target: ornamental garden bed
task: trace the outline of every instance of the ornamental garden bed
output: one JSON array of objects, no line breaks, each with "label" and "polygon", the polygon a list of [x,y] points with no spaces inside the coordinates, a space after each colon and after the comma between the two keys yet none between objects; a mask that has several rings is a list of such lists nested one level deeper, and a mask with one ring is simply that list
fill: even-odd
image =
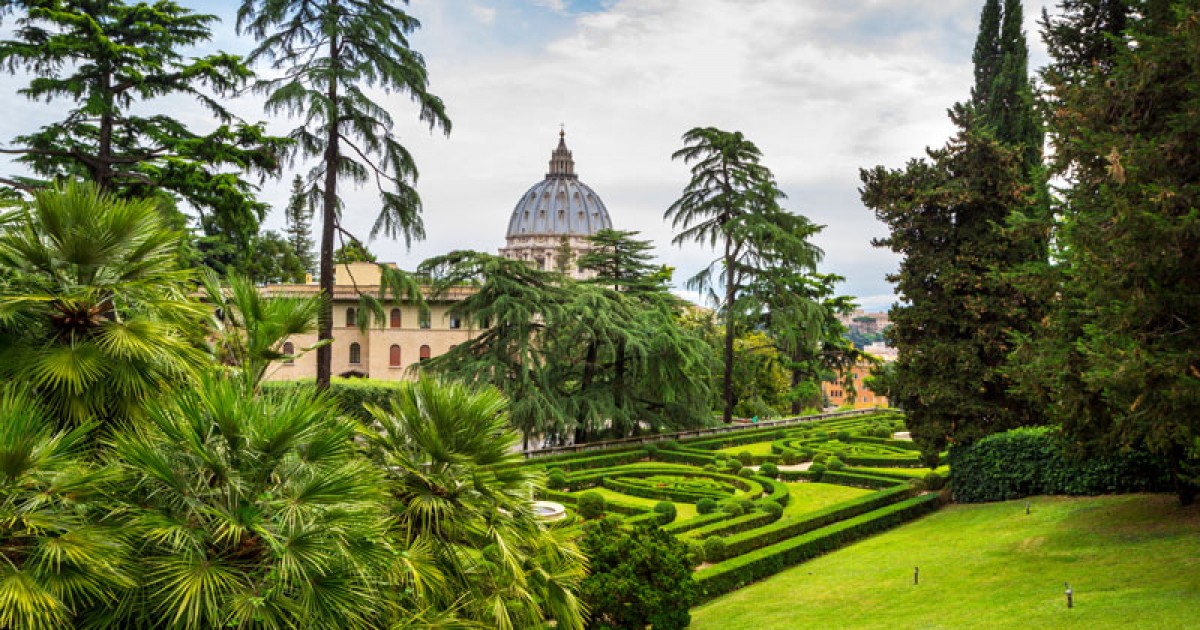
[{"label": "ornamental garden bed", "polygon": [[[525,466],[546,471],[550,486],[538,498],[561,502],[578,522],[584,516],[618,515],[627,523],[655,523],[689,544],[703,568],[695,574],[703,600],[711,598],[858,539],[892,527],[932,511],[943,503],[941,493],[926,491],[926,485],[938,490],[945,475],[921,469],[919,453],[911,442],[889,437],[902,426],[902,418],[892,412],[875,415],[832,419],[783,429],[774,427],[683,441],[658,443],[638,449],[584,453],[531,460]],[[810,463],[808,470],[779,470],[778,465]]]}]

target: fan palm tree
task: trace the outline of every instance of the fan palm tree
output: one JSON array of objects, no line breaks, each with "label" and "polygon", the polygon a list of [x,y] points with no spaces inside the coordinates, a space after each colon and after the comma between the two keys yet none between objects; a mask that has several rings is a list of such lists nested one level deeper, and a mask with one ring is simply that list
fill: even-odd
[{"label": "fan palm tree", "polygon": [[27,390],[10,385],[0,388],[0,628],[52,629],[70,627],[83,609],[112,607],[124,591],[132,586],[126,545],[117,531],[102,522],[107,513],[103,492],[115,481],[115,469],[91,464],[85,456],[94,423],[58,430],[54,423]]},{"label": "fan palm tree", "polygon": [[208,302],[217,308],[212,323],[213,353],[221,363],[234,367],[238,377],[248,391],[257,391],[272,362],[282,360],[292,360],[326,342],[288,354],[283,351],[283,345],[290,336],[312,332],[315,328],[317,316],[322,305],[322,298],[278,296],[264,295],[247,277],[232,274],[228,279],[228,286],[223,287],[217,275],[209,271],[203,274],[202,279]]},{"label": "fan palm tree", "polygon": [[478,388],[462,383],[425,379],[401,386],[387,409],[373,408],[375,425],[363,430],[377,462],[390,479],[394,500],[394,532],[401,547],[421,546],[430,549],[448,588],[426,589],[414,604],[420,609],[449,612],[466,624],[502,629],[540,627],[551,620],[564,629],[583,628],[584,607],[575,595],[586,572],[586,561],[566,530],[546,527],[532,513],[532,498],[539,480],[525,468],[510,465],[521,460],[513,451],[521,436],[508,428],[505,397],[492,387]]},{"label": "fan palm tree", "polygon": [[41,192],[0,230],[0,268],[7,268],[11,277],[0,285],[0,378],[29,384],[55,417],[82,424],[94,419],[105,420],[127,416],[190,374],[205,360],[202,352],[191,342],[205,308],[190,297],[192,272],[179,269],[176,256],[181,236],[165,226],[153,202],[121,200],[99,192],[91,184],[74,184]]},{"label": "fan palm tree", "polygon": [[382,476],[372,464],[355,452],[351,440],[356,428],[341,418],[327,396],[249,395],[240,380],[213,373],[202,376],[193,388],[176,395],[174,401],[149,404],[144,421],[117,431],[111,444],[116,461],[124,468],[131,483],[127,511],[142,543],[137,550],[146,567],[142,587],[108,623],[119,625],[155,619],[172,628],[258,627],[267,628],[374,628],[385,611],[382,585],[395,581],[393,574],[421,564],[419,548],[396,554],[388,543]]}]

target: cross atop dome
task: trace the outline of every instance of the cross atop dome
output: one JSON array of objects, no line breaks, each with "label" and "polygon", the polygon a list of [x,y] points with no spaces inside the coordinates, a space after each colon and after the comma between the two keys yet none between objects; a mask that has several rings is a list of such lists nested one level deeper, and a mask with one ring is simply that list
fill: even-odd
[{"label": "cross atop dome", "polygon": [[577,176],[574,171],[574,164],[572,154],[568,149],[565,143],[565,131],[560,124],[560,140],[557,147],[552,153],[549,170],[546,178],[576,178]]}]

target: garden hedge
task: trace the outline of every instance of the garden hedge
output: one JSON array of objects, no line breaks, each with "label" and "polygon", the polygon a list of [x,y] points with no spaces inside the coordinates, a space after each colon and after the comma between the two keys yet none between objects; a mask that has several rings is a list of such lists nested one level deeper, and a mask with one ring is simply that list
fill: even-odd
[{"label": "garden hedge", "polygon": [[955,500],[961,502],[999,501],[1039,494],[1090,495],[1133,492],[1168,491],[1172,489],[1168,466],[1145,453],[1135,452],[1119,455],[1081,459],[1069,456],[1054,427],[1031,427],[1011,430],[986,437],[967,447],[953,447],[949,454],[952,490]]},{"label": "garden hedge", "polygon": [[[718,563],[695,574],[701,602],[729,592],[791,566],[818,556],[870,535],[881,532],[935,510],[942,502],[939,494],[926,494],[855,517],[822,528]],[[731,540],[726,537],[726,546]]]},{"label": "garden hedge", "polygon": [[826,526],[836,522],[863,514],[903,500],[912,495],[912,490],[907,486],[901,486],[871,494],[834,505],[800,518],[777,521],[767,526],[731,535],[726,538],[726,549],[727,557],[741,555]]}]

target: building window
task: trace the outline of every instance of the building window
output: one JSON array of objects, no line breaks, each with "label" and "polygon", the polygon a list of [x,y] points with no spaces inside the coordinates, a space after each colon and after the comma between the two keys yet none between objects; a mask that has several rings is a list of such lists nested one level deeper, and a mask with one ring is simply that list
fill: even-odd
[{"label": "building window", "polygon": [[431,349],[429,345],[422,345],[419,350],[419,360],[423,363],[429,360],[431,356]]},{"label": "building window", "polygon": [[361,348],[359,343],[352,343],[349,348],[349,362],[356,365],[361,363]]},{"label": "building window", "polygon": [[461,329],[461,321],[457,316],[452,316],[449,320],[449,329]]},{"label": "building window", "polygon": [[345,327],[350,328],[357,326],[357,313],[355,308],[348,308],[346,311]]},{"label": "building window", "polygon": [[402,317],[401,310],[397,308],[393,308],[390,313],[390,328],[401,328],[402,321]]},{"label": "building window", "polygon": [[[294,355],[294,344],[291,342],[284,342],[282,349],[282,353],[286,355]],[[294,359],[289,358],[284,361],[284,365],[294,365]]]},{"label": "building window", "polygon": [[389,350],[389,367],[401,367],[401,349],[399,345],[392,345]]},{"label": "building window", "polygon": [[421,329],[427,329],[431,328],[431,322],[430,315],[427,313],[420,316],[419,325]]}]

